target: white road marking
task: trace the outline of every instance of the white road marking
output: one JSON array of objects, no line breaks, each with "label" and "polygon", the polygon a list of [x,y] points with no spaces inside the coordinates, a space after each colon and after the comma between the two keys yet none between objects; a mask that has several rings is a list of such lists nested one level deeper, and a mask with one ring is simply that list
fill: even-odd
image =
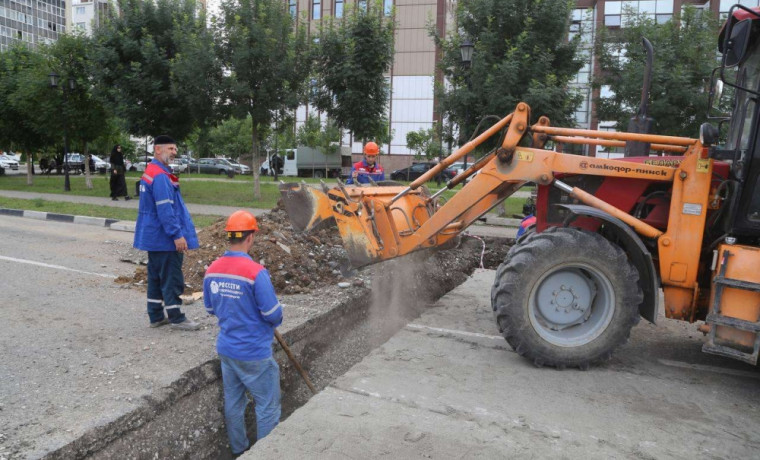
[{"label": "white road marking", "polygon": [[714,366],[687,363],[685,362],[662,359],[657,359],[663,365],[681,368],[712,372],[756,379],[760,379],[760,373],[749,371],[745,371]]},{"label": "white road marking", "polygon": [[456,335],[472,337],[483,338],[497,340],[504,340],[503,336],[496,336],[470,332],[464,331],[439,328],[432,327],[411,323],[405,327],[413,329],[424,330],[435,332]]},{"label": "white road marking", "polygon": [[113,279],[118,278],[115,275],[98,273],[84,271],[62,266],[58,265],[49,264],[41,262],[34,261],[23,259],[11,258],[13,257],[0,256],[0,260],[4,260],[14,262],[27,264],[68,271],[84,274]]}]

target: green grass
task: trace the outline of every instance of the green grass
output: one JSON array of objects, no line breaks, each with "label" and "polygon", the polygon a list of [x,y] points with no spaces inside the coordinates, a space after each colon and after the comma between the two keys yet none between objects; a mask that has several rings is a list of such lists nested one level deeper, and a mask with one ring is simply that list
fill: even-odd
[{"label": "green grass", "polygon": [[[217,181],[182,181],[183,178],[209,177],[219,179],[219,176],[205,175],[190,175],[180,177],[182,194],[186,203],[270,209],[275,206],[280,197],[277,184],[269,178],[261,182],[261,199],[253,199],[253,180],[251,176],[237,176],[232,180],[224,178]],[[84,175],[70,175],[71,192],[63,192],[63,176],[45,176],[35,175],[32,186],[26,185],[26,176],[0,176],[0,189],[43,193],[106,197],[110,196],[109,175],[92,175],[93,189],[86,189]],[[76,215],[91,215],[97,217],[110,217],[125,220],[135,220],[137,211],[132,217],[111,217],[122,211],[127,212],[131,210],[101,206],[103,214],[94,214],[85,212],[90,206],[71,204],[71,206],[79,206],[80,212]],[[509,198],[505,201],[506,215],[510,217],[514,214],[522,214],[522,206],[526,199]],[[134,185],[142,173],[130,172],[127,176],[128,192],[134,193]],[[318,179],[304,179],[284,176],[283,180],[287,182],[304,182],[312,184],[320,183]],[[448,191],[443,194],[444,199],[450,199],[461,187],[452,191]],[[429,184],[430,192],[434,193],[438,190],[434,182]],[[324,180],[330,186],[336,182],[332,179]],[[504,204],[491,211],[498,213]],[[22,209],[36,209],[34,208],[18,208]],[[115,210],[109,213],[105,210]],[[67,214],[71,213],[60,211]]]},{"label": "green grass", "polygon": [[[5,208],[14,209],[31,210],[45,212],[51,212],[62,214],[86,216],[108,218],[120,220],[135,221],[137,218],[137,210],[124,208],[64,202],[50,201],[42,199],[21,199],[0,197],[0,207]],[[203,228],[216,222],[221,218],[217,216],[201,215],[196,215],[192,215],[194,224],[198,228]]]}]

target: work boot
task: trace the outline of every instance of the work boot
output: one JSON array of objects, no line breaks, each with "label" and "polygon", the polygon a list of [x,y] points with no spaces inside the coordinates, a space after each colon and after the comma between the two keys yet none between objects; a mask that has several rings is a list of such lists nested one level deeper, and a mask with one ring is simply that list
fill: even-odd
[{"label": "work boot", "polygon": [[115,197],[110,198],[113,200],[111,201],[118,201],[118,199],[119,198]]},{"label": "work boot", "polygon": [[132,199],[131,196],[125,196],[125,201],[128,201]]},{"label": "work boot", "polygon": [[195,331],[201,328],[200,324],[189,319],[185,319],[185,320],[179,323],[172,323],[170,326],[171,328],[176,330],[191,331]]},{"label": "work boot", "polygon": [[151,322],[150,325],[151,328],[156,328],[169,324],[169,322],[168,318],[163,318],[162,320],[154,322]]}]

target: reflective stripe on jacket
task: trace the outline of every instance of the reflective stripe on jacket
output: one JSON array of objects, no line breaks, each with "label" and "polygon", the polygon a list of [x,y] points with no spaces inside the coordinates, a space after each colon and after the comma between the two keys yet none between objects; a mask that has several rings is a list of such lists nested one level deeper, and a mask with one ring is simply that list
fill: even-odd
[{"label": "reflective stripe on jacket", "polygon": [[195,249],[199,247],[196,231],[190,216],[181,196],[179,185],[179,179],[175,176],[162,164],[155,158],[147,167],[140,181],[140,192],[139,211],[135,230],[134,247],[138,249],[149,251],[176,251],[174,240],[185,237],[189,249]]},{"label": "reflective stripe on jacket", "polygon": [[264,359],[272,355],[272,344],[275,328],[281,324],[283,316],[282,307],[277,298],[268,273],[264,267],[253,261],[247,253],[228,251],[209,266],[204,277],[203,296],[207,312],[218,317],[220,330],[217,340],[217,353],[235,359],[249,361]]},{"label": "reflective stripe on jacket", "polygon": [[346,182],[348,184],[354,184],[353,177],[354,170],[358,172],[356,183],[370,183],[369,178],[376,182],[385,180],[384,170],[382,166],[376,161],[375,165],[371,167],[366,163],[366,160],[362,160],[353,164],[351,172]]}]

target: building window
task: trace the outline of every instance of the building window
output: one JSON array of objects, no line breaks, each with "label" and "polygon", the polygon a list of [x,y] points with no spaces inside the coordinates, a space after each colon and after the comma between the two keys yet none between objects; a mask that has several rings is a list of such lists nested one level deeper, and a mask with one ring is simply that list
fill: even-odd
[{"label": "building window", "polygon": [[297,5],[296,0],[289,0],[289,9],[291,17],[294,18],[296,17],[297,9]]},{"label": "building window", "polygon": [[313,0],[312,7],[312,19],[317,20],[321,18],[321,0]]},{"label": "building window", "polygon": [[75,28],[76,28],[79,30],[84,30],[86,29],[86,25],[84,22],[80,22],[75,24]]},{"label": "building window", "polygon": [[386,16],[390,16],[392,12],[393,4],[393,0],[384,0],[383,5],[384,11],[384,15]]},{"label": "building window", "polygon": [[81,15],[85,14],[85,7],[76,7],[76,14]]},{"label": "building window", "polygon": [[338,18],[342,18],[343,16],[344,4],[344,0],[335,0],[335,10],[334,17]]}]

